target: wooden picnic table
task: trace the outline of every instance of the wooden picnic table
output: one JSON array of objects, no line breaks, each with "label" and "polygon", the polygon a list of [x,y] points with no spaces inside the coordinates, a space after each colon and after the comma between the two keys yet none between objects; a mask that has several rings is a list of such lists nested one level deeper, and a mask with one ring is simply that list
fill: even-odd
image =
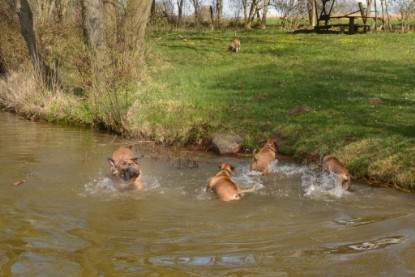
[{"label": "wooden picnic table", "polygon": [[[348,27],[348,34],[352,34],[356,33],[359,27],[363,27],[365,32],[367,28],[371,26],[366,24],[366,19],[369,18],[375,19],[378,17],[372,16],[363,16],[360,14],[347,14],[345,15],[329,16],[329,17],[325,19],[325,23],[326,24],[317,26],[318,29],[328,29],[331,27],[338,27],[343,28]],[[348,24],[341,23],[333,24],[328,24],[329,19],[344,19],[348,19]],[[359,18],[363,19],[363,24],[357,24],[355,23],[355,19],[359,19]]]}]

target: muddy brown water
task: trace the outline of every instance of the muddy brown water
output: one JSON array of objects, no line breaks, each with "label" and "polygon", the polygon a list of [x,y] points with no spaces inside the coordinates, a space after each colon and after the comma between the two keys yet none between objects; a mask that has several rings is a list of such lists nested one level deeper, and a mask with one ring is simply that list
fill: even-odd
[{"label": "muddy brown water", "polygon": [[[264,177],[249,170],[250,158],[225,157],[207,153],[188,153],[176,151],[167,158],[168,149],[141,144],[134,146],[135,152],[144,156],[139,160],[144,172],[144,191],[140,192],[131,189],[115,190],[112,181],[108,176],[109,170],[106,158],[124,141],[111,135],[88,130],[27,121],[6,113],[0,114],[0,276],[415,276],[415,195],[384,188],[374,188],[352,182],[353,193],[344,193],[333,185],[329,176],[320,174],[312,168],[281,160],[273,162],[269,176]],[[209,177],[217,172],[218,164],[224,161],[232,163],[236,168],[234,179],[244,188],[256,183],[258,189],[237,202],[224,203],[203,192]],[[27,181],[17,186],[11,185],[20,180]]]}]

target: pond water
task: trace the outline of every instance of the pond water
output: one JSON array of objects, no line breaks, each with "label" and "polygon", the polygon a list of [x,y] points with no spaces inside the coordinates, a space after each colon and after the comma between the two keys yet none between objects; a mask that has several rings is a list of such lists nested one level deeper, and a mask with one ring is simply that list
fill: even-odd
[{"label": "pond water", "polygon": [[[23,120],[6,113],[0,114],[0,276],[7,276],[415,276],[415,195],[386,188],[375,188],[352,182],[352,192],[343,192],[334,186],[329,176],[322,174],[307,166],[298,165],[286,160],[276,160],[271,166],[271,174],[265,177],[249,170],[250,156],[232,157],[152,146],[148,143],[123,140],[112,135],[87,129],[66,127]],[[141,192],[131,189],[115,190],[109,175],[109,167],[106,159],[118,147],[132,142],[143,171],[145,189]],[[241,201],[225,203],[204,192],[208,179],[218,171],[218,164],[228,161],[236,167],[234,179],[243,189],[257,183],[257,191],[246,195]],[[24,179],[24,184],[16,186],[11,184]]]}]

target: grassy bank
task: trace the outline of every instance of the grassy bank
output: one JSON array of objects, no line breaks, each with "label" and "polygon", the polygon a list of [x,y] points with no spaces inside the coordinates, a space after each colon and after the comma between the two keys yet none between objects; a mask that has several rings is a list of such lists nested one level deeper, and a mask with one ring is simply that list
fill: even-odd
[{"label": "grassy bank", "polygon": [[[234,132],[244,138],[244,150],[248,153],[261,146],[261,142],[275,131],[282,131],[284,135],[280,148],[280,153],[293,157],[299,161],[316,161],[321,153],[335,154],[345,163],[355,178],[394,185],[415,191],[415,66],[414,35],[390,34],[328,35],[283,33],[273,29],[263,30],[236,30],[242,44],[240,53],[230,53],[227,48],[234,36],[235,30],[215,31],[192,31],[151,33],[148,44],[147,76],[140,81],[138,87],[130,86],[110,89],[123,103],[119,118],[124,132],[126,129],[131,136],[149,138],[164,144],[206,146],[214,132],[223,131]],[[30,87],[31,78],[20,74],[12,75],[6,80],[0,80],[0,105],[15,111],[49,120],[62,120],[94,125],[97,120],[110,127],[112,122],[105,122],[105,115],[114,111],[113,101],[104,93],[98,98],[103,104],[97,105],[88,91],[89,74],[81,47],[77,49],[61,46],[60,56],[65,58],[61,71],[65,81],[62,92],[41,95]],[[294,115],[287,112],[299,103],[310,107],[310,112]],[[381,97],[383,104],[370,103],[368,98]],[[23,84],[27,84],[27,88],[19,89]],[[74,94],[78,90],[82,91],[81,95]],[[66,41],[60,40],[58,46]],[[98,111],[104,115],[97,116]]]},{"label": "grassy bank", "polygon": [[[316,159],[320,153],[333,153],[347,164],[354,177],[384,183],[396,184],[407,189],[415,189],[415,66],[414,35],[387,34],[345,35],[289,34],[271,30],[257,30],[249,31],[237,30],[242,43],[241,52],[235,54],[227,51],[227,46],[234,36],[234,31],[212,32],[153,33],[152,45],[158,55],[152,66],[155,85],[142,90],[134,109],[130,112],[131,124],[138,130],[151,133],[156,140],[201,143],[214,131],[220,130],[233,131],[245,139],[245,151],[249,152],[260,146],[260,142],[274,131],[279,130],[285,134],[280,151],[299,160]],[[293,116],[287,112],[297,104],[305,104],[311,108],[310,112]],[[367,98],[380,97],[384,102],[380,104],[371,104]]]}]

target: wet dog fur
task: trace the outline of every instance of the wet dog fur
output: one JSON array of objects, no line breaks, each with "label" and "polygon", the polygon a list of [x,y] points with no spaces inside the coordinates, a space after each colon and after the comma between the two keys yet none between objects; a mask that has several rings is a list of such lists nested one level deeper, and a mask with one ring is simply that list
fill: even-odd
[{"label": "wet dog fur", "polygon": [[133,157],[133,153],[131,149],[126,147],[121,147],[116,150],[113,154],[111,158],[108,158],[108,162],[110,165],[111,172],[113,176],[117,177],[119,179],[123,180],[129,184],[134,185],[139,190],[143,190],[142,175],[142,171],[137,161],[138,158]]},{"label": "wet dog fur", "polygon": [[269,166],[272,161],[276,158],[278,143],[279,138],[280,140],[281,134],[276,134],[275,137],[268,138],[266,142],[262,148],[257,152],[254,151],[253,156],[253,160],[251,165],[251,169],[255,171],[261,171],[264,175],[268,175],[269,173]]},{"label": "wet dog fur", "polygon": [[255,184],[249,189],[242,190],[230,179],[233,174],[235,169],[231,164],[227,163],[222,163],[219,167],[220,170],[215,176],[211,177],[206,188],[206,192],[212,191],[216,194],[219,199],[223,201],[240,200],[246,192],[255,192]]},{"label": "wet dog fur", "polygon": [[351,182],[351,177],[347,169],[344,165],[345,164],[341,163],[339,159],[338,159],[334,156],[330,155],[326,155],[322,160],[322,170],[330,172],[334,177],[336,184],[341,184],[344,191],[348,190]]}]

